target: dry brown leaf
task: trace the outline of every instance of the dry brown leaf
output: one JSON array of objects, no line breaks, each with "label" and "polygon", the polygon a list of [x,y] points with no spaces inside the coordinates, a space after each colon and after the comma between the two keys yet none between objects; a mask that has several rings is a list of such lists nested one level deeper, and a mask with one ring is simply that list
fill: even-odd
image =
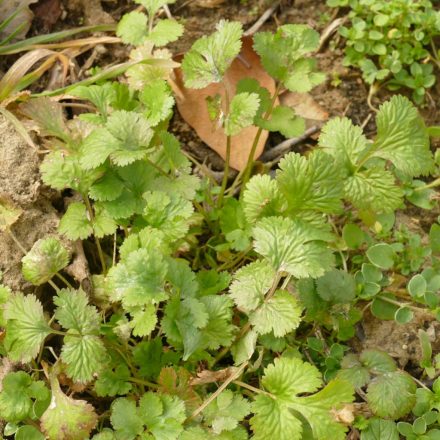
[{"label": "dry brown leaf", "polygon": [[197,374],[197,378],[193,378],[190,382],[191,385],[201,385],[216,382],[222,382],[229,378],[237,369],[236,367],[229,367],[224,369],[215,371],[205,370],[202,371]]},{"label": "dry brown leaf", "polygon": [[220,7],[224,2],[225,4],[225,0],[196,0],[195,5],[199,7],[206,8],[213,8]]},{"label": "dry brown leaf", "polygon": [[[211,121],[208,112],[206,98],[219,94],[224,102],[224,90],[222,84],[212,84],[203,89],[188,89],[184,87],[182,70],[179,68],[175,70],[176,84],[179,89],[176,99],[178,109],[183,118],[190,126],[194,128],[201,140],[225,159],[226,155],[226,136],[222,128],[218,127],[216,123]],[[261,65],[259,57],[252,49],[252,37],[244,37],[240,57],[236,58],[226,73],[226,80],[230,84],[232,93],[235,93],[237,83],[242,79],[247,78],[255,79],[273,95],[276,88],[275,82],[266,72]],[[241,170],[245,168],[251,149],[253,141],[258,130],[257,127],[252,126],[244,129],[237,135],[232,137],[232,143],[230,163],[231,167],[237,170]],[[263,151],[268,135],[268,131],[263,131],[259,141],[254,159],[258,158]]]},{"label": "dry brown leaf", "polygon": [[329,117],[328,112],[323,109],[314,99],[309,93],[300,93],[287,91],[280,96],[280,103],[285,106],[292,107],[297,115],[305,119],[307,127],[314,125],[318,121],[327,121]]}]

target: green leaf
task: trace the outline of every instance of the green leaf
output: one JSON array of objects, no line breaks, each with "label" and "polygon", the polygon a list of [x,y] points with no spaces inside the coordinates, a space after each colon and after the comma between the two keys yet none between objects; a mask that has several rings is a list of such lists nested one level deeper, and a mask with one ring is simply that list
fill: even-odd
[{"label": "green leaf", "polygon": [[212,83],[216,83],[221,81],[226,71],[240,51],[241,47],[242,27],[241,23],[222,20],[216,26],[216,32],[209,36],[204,36],[195,42],[190,50],[186,53],[181,66],[184,75],[185,87],[201,89]]},{"label": "green leaf", "polygon": [[170,89],[166,81],[162,80],[157,80],[145,86],[139,96],[139,98],[145,107],[144,115],[152,127],[156,126],[162,121],[171,116],[174,103],[174,99],[170,93]]},{"label": "green leaf", "polygon": [[135,336],[146,336],[150,335],[155,328],[157,323],[156,309],[154,305],[150,304],[141,307],[128,308],[131,316],[132,316],[132,320],[130,321],[130,325],[133,329],[132,334]]},{"label": "green leaf", "polygon": [[342,207],[341,201],[343,194],[342,176],[339,168],[335,166],[330,156],[321,150],[316,150],[306,158],[297,153],[291,153],[285,156],[280,162],[280,169],[277,173],[277,182],[280,191],[288,202],[289,211],[295,212],[302,210],[314,210],[326,213],[336,213],[341,211]]},{"label": "green leaf", "polygon": [[117,199],[121,194],[123,190],[123,185],[121,180],[116,173],[109,169],[99,180],[95,181],[89,189],[89,194],[92,199],[100,201],[111,201]]},{"label": "green leaf", "polygon": [[126,440],[133,440],[144,431],[143,426],[143,422],[136,407],[136,402],[125,398],[119,398],[114,400],[111,407],[111,415],[110,419],[112,426],[115,430],[120,438]]},{"label": "green leaf", "polygon": [[237,427],[239,422],[241,421],[250,413],[251,407],[250,403],[245,399],[229,390],[225,390],[203,410],[203,414],[207,423],[212,427],[214,432],[218,434],[224,431],[231,431]]},{"label": "green leaf", "polygon": [[272,332],[277,337],[283,336],[297,328],[301,321],[300,317],[302,311],[297,301],[289,292],[278,290],[274,296],[266,301],[249,316],[250,321],[257,333],[262,334],[266,334]]},{"label": "green leaf", "polygon": [[95,374],[98,374],[104,367],[108,359],[107,353],[103,343],[99,337],[92,335],[87,335],[81,336],[76,330],[69,330],[67,335],[64,339],[64,344],[61,353],[61,359],[66,365],[66,374],[75,381],[84,383],[92,380]]},{"label": "green leaf", "polygon": [[10,297],[4,308],[4,318],[7,322],[6,327],[6,336],[4,342],[9,358],[14,361],[29,362],[37,356],[40,350],[41,345],[46,337],[51,333],[51,329],[43,313],[43,308],[41,304],[34,295],[29,295],[25,296],[21,293],[16,293]]},{"label": "green leaf", "polygon": [[154,255],[146,249],[140,249],[130,253],[124,262],[120,262],[110,270],[108,276],[111,284],[114,288],[112,299],[115,301],[122,301],[123,304],[129,306],[141,306],[149,304],[157,303],[167,298],[167,295],[164,290],[164,283],[167,272],[167,265],[160,253]]},{"label": "green leaf", "polygon": [[126,44],[141,45],[145,41],[147,37],[148,21],[148,17],[143,13],[137,11],[133,11],[126,14],[124,14],[118,24],[116,32],[117,36],[121,38],[122,42]]},{"label": "green leaf", "polygon": [[258,219],[262,217],[267,217],[276,215],[285,210],[286,204],[284,197],[279,190],[277,182],[268,175],[256,175],[247,183],[243,198],[243,208],[247,221],[252,224]]},{"label": "green leaf", "polygon": [[96,308],[93,306],[88,305],[88,298],[86,293],[83,290],[61,289],[53,299],[54,303],[57,307],[54,315],[56,319],[61,325],[63,327],[70,330],[75,330],[81,334],[99,334],[100,323],[101,319]]},{"label": "green leaf", "polygon": [[5,231],[13,224],[18,220],[22,213],[21,209],[14,206],[10,202],[0,198],[0,231]]},{"label": "green leaf", "polygon": [[317,292],[319,296],[327,302],[339,304],[349,303],[355,299],[356,293],[356,284],[353,276],[350,274],[342,270],[337,270],[335,269],[328,272],[324,275],[316,280]]},{"label": "green leaf", "polygon": [[305,130],[305,120],[297,116],[292,108],[285,106],[277,106],[272,111],[270,119],[268,120],[261,118],[257,120],[257,125],[271,132],[280,132],[284,137],[291,138],[299,136],[303,134]]},{"label": "green leaf", "polygon": [[58,380],[52,376],[51,381],[52,400],[50,405],[41,418],[41,427],[49,440],[59,440],[73,438],[88,438],[91,432],[95,427],[98,421],[98,417],[94,410],[93,406],[83,400],[76,400],[67,396],[61,390]]},{"label": "green leaf", "polygon": [[129,381],[131,374],[129,368],[125,364],[121,364],[112,369],[104,369],[95,383],[95,391],[99,397],[122,395],[127,394],[132,389],[132,385]]},{"label": "green leaf", "polygon": [[66,266],[69,262],[70,257],[68,252],[59,240],[53,237],[41,239],[36,242],[28,253],[22,258],[22,269],[24,278],[28,281],[35,285],[40,285],[51,279],[55,274]]},{"label": "green leaf", "polygon": [[399,323],[400,324],[405,324],[411,322],[414,317],[414,313],[412,310],[407,307],[400,307],[395,313],[394,317],[395,321]]},{"label": "green leaf", "polygon": [[396,425],[393,421],[375,418],[371,418],[373,419],[369,419],[369,423],[367,428],[361,432],[361,440],[399,440],[399,436]]},{"label": "green leaf", "polygon": [[266,293],[268,292],[275,278],[275,271],[266,261],[258,260],[239,269],[234,276],[234,280],[230,287],[230,295],[239,309],[247,314],[255,310],[262,302]]},{"label": "green leaf", "polygon": [[433,170],[434,162],[430,147],[429,137],[423,120],[416,108],[406,97],[398,95],[393,97],[381,106],[377,115],[376,121],[377,125],[377,136],[373,148],[375,151],[374,155],[392,162],[396,169],[407,175],[415,177],[421,175],[427,175]]},{"label": "green leaf", "polygon": [[349,177],[345,182],[345,194],[347,199],[352,202],[356,208],[381,213],[386,213],[395,211],[402,203],[403,195],[403,190],[396,185],[395,178],[389,171],[379,168],[371,168],[359,172],[354,175]]},{"label": "green leaf", "polygon": [[224,124],[225,132],[226,136],[233,136],[239,134],[241,130],[251,125],[258,110],[260,103],[259,96],[255,93],[244,93],[235,94],[230,104],[229,113],[226,117]]},{"label": "green leaf", "polygon": [[184,28],[181,24],[176,21],[172,19],[161,19],[152,30],[148,35],[148,40],[152,41],[156,46],[164,46],[171,42],[175,41],[183,35]]},{"label": "green leaf", "polygon": [[395,362],[391,356],[387,353],[379,350],[373,349],[367,349],[362,352],[360,356],[360,361],[374,374],[380,374],[397,371],[397,368]]},{"label": "green leaf", "polygon": [[175,3],[176,0],[135,0],[135,3],[137,3],[144,6],[150,16],[155,16],[159,9],[166,5]]},{"label": "green leaf", "polygon": [[415,399],[416,385],[412,378],[407,373],[399,371],[394,371],[376,377],[369,385],[367,389],[367,400],[370,407],[374,413],[380,417],[395,419],[401,418],[410,412],[415,403]]},{"label": "green leaf", "polygon": [[320,235],[314,230],[307,227],[302,223],[293,221],[288,218],[274,217],[269,217],[259,221],[253,231],[255,242],[254,247],[257,252],[268,259],[276,271],[281,272],[287,272],[297,278],[318,277],[324,274],[333,265],[333,257],[331,253],[323,243],[319,241]]},{"label": "green leaf", "polygon": [[440,225],[436,223],[433,223],[431,227],[429,234],[429,242],[433,253],[438,254],[440,253]]},{"label": "green leaf", "polygon": [[79,239],[83,240],[90,236],[93,232],[93,228],[91,222],[88,217],[86,206],[82,203],[78,202],[74,202],[69,205],[67,210],[60,222],[59,227],[59,232],[63,234],[71,240],[75,240]]},{"label": "green leaf", "polygon": [[311,426],[314,437],[318,440],[324,440],[329,438],[344,440],[346,428],[335,421],[331,414],[331,410],[340,407],[342,403],[352,401],[353,397],[353,389],[348,382],[337,380],[332,381],[318,393],[304,397],[297,397],[298,394],[315,392],[322,384],[321,375],[315,367],[296,358],[279,358],[266,368],[261,383],[272,396],[258,394],[252,408],[255,414],[250,421],[255,440],[263,440],[271,437],[283,440],[302,440],[303,428],[302,421],[296,417],[298,412]]},{"label": "green leaf", "polygon": [[347,245],[351,249],[358,249],[365,241],[366,235],[359,226],[351,223],[344,224],[342,231],[342,237]]},{"label": "green leaf", "polygon": [[389,244],[383,243],[379,243],[372,246],[367,250],[366,254],[370,262],[376,266],[382,269],[387,270],[392,268],[397,257],[396,253],[393,248]]},{"label": "green leaf", "polygon": [[27,425],[23,426],[22,426],[16,431],[14,439],[17,440],[45,440],[44,436],[38,429],[33,426]]},{"label": "green leaf", "polygon": [[31,377],[26,373],[22,371],[11,372],[4,376],[2,383],[2,389],[0,393],[0,411],[2,419],[13,423],[17,423],[28,418],[33,416],[33,410],[34,401],[49,402],[50,396],[49,390],[45,386],[43,381],[33,381]]}]

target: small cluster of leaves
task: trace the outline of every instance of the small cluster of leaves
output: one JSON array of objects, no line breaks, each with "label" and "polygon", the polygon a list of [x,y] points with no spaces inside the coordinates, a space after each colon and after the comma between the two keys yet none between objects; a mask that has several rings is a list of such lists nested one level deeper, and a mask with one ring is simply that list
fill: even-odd
[{"label": "small cluster of leaves", "polygon": [[400,0],[327,0],[327,4],[332,7],[349,7],[349,25],[341,26],[339,33],[346,39],[345,58],[345,64],[358,67],[362,70],[364,79],[368,83],[385,82],[391,90],[396,90],[402,87],[411,88],[413,100],[417,103],[422,103],[425,98],[426,90],[431,88],[436,80],[433,67],[438,66],[438,53],[434,44],[434,38],[440,34],[440,12],[436,10],[430,0],[418,0],[414,1]]}]

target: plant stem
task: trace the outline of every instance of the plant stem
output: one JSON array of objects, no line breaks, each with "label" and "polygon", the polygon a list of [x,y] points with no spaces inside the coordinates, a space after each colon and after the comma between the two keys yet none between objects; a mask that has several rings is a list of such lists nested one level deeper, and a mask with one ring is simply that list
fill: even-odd
[{"label": "plant stem", "polygon": [[[245,169],[243,174],[242,185],[241,191],[243,192],[247,182],[249,180],[253,165],[255,153],[262,133],[264,128],[259,127],[253,142],[251,149]],[[263,117],[265,120],[269,119],[281,89],[281,83],[278,83],[270,104],[268,109]]]},{"label": "plant stem", "polygon": [[[107,273],[107,267],[104,256],[99,239],[97,238],[95,234],[94,235],[95,243],[97,248],[99,257],[104,275]],[[87,195],[83,195],[83,199],[90,217],[90,221],[93,222],[94,220],[94,213],[89,199]]]},{"label": "plant stem", "polygon": [[226,188],[229,175],[229,168],[231,149],[231,136],[227,136],[226,158],[225,161],[224,172],[220,193],[218,199],[218,205],[219,209],[222,206],[223,202],[224,195]]},{"label": "plant stem", "polygon": [[150,388],[158,389],[159,387],[159,385],[155,383],[148,381],[140,379],[134,377],[130,377],[128,380],[131,382],[149,387]]},{"label": "plant stem", "polygon": [[25,256],[27,254],[27,250],[25,248],[21,243],[16,236],[9,227],[8,229],[7,227],[7,232],[8,232],[11,238],[19,248]]},{"label": "plant stem", "polygon": [[415,311],[416,312],[425,313],[423,314],[429,313],[429,310],[427,309],[422,308],[410,305],[409,303],[401,303],[390,298],[380,295],[378,295],[377,298],[385,302],[387,302],[394,305],[398,307],[406,307]]},{"label": "plant stem", "polygon": [[252,386],[246,383],[239,380],[234,380],[233,383],[243,388],[245,388],[257,394],[263,394],[268,396],[272,398],[272,399],[276,399],[276,398],[273,394]]},{"label": "plant stem", "polygon": [[61,291],[60,290],[56,284],[50,279],[49,281],[48,279],[48,285],[49,283],[56,292],[57,292]]},{"label": "plant stem", "polygon": [[414,191],[421,191],[435,187],[440,185],[440,178],[435,179],[435,180],[420,187],[414,188]]},{"label": "plant stem", "polygon": [[71,289],[75,289],[74,288],[64,276],[57,272],[55,275],[58,278],[69,288]]},{"label": "plant stem", "polygon": [[211,395],[186,419],[184,423],[188,423],[195,418],[212,402],[224,391],[228,385],[240,376],[248,364],[248,362],[244,362],[217,390]]}]

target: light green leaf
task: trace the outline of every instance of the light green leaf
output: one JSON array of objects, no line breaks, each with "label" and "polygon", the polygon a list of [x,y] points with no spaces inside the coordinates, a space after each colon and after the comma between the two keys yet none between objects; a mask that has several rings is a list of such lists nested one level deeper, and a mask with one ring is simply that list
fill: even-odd
[{"label": "light green leaf", "polygon": [[366,254],[371,263],[380,268],[386,270],[391,269],[394,265],[397,255],[393,248],[389,244],[383,243],[379,243],[372,246],[367,250]]},{"label": "light green leaf", "polygon": [[403,192],[401,188],[396,185],[395,178],[389,171],[379,168],[371,168],[359,172],[349,177],[345,182],[345,195],[347,199],[353,203],[353,205],[359,209],[369,210],[379,213],[386,213],[395,211],[402,203],[403,199]]},{"label": "light green leaf", "polygon": [[279,189],[287,201],[289,210],[295,212],[302,210],[315,210],[327,213],[336,213],[341,211],[342,207],[341,199],[343,195],[342,176],[339,167],[335,166],[331,156],[320,150],[316,150],[306,158],[297,153],[291,153],[285,156],[280,162],[280,169],[277,173],[277,181]]},{"label": "light green leaf", "polygon": [[175,41],[183,35],[184,28],[181,24],[174,20],[170,19],[163,19],[158,21],[156,25],[148,35],[148,40],[152,41],[156,46],[164,46],[171,42]]},{"label": "light green leaf", "polygon": [[184,76],[185,85],[189,88],[203,88],[207,86],[211,83],[216,83],[221,81],[227,69],[235,58],[239,53],[241,48],[242,26],[240,22],[230,22],[222,20],[216,25],[216,32],[209,36],[204,36],[195,42],[189,52],[186,53],[181,66]]},{"label": "light green leaf", "polygon": [[123,190],[123,185],[122,181],[114,171],[108,170],[100,179],[93,183],[89,190],[89,195],[93,200],[104,201],[111,201],[117,199],[121,194]]},{"label": "light green leaf", "polygon": [[280,290],[275,293],[273,297],[267,300],[249,316],[249,320],[258,334],[266,334],[272,332],[277,337],[281,337],[297,328],[301,321],[300,319],[302,311],[297,301],[289,292]]},{"label": "light green leaf", "polygon": [[254,330],[249,330],[243,337],[238,339],[236,343],[231,347],[231,353],[233,357],[235,365],[240,365],[251,358],[255,350],[257,340],[258,336]]},{"label": "light green leaf", "polygon": [[361,440],[399,440],[399,436],[396,425],[393,421],[375,418],[371,418],[373,419],[369,419],[369,423],[367,428],[361,432]]},{"label": "light green leaf", "polygon": [[416,398],[415,394],[417,387],[411,376],[404,372],[400,371],[394,371],[378,376],[368,385],[367,392],[367,400],[370,407],[374,413],[380,417],[395,419],[403,417],[410,412],[416,402]]},{"label": "light green leaf", "polygon": [[342,270],[337,270],[335,269],[328,272],[323,276],[316,280],[317,294],[324,300],[331,303],[349,303],[355,299],[356,293],[356,284],[352,275]]},{"label": "light green leaf", "polygon": [[241,130],[251,125],[258,110],[260,103],[260,99],[256,93],[248,93],[244,92],[235,95],[230,104],[229,114],[226,117],[224,124],[225,132],[227,136],[233,136],[239,134]]},{"label": "light green leaf", "polygon": [[83,400],[76,400],[65,395],[61,389],[58,381],[55,377],[51,377],[51,383],[52,399],[50,405],[41,418],[41,427],[49,440],[66,440],[74,438],[88,438],[91,432],[98,422],[98,417],[94,410],[93,406]]},{"label": "light green leaf", "polygon": [[101,238],[107,235],[112,235],[116,231],[117,227],[116,223],[109,213],[100,202],[94,204],[94,218],[92,224],[94,234],[97,238]]},{"label": "light green leaf", "polygon": [[153,330],[155,329],[157,322],[156,308],[151,303],[142,307],[137,307],[130,309],[130,315],[132,316],[132,320],[130,321],[130,325],[133,329],[132,334],[135,336],[141,336],[141,337],[150,335]]},{"label": "light green leaf", "polygon": [[112,369],[108,368],[103,370],[95,383],[95,391],[99,397],[122,395],[126,394],[132,389],[132,385],[129,381],[131,374],[129,368],[124,364],[119,364],[116,368]]},{"label": "light green leaf", "polygon": [[148,21],[148,17],[143,13],[137,11],[133,11],[126,14],[124,14],[118,24],[116,32],[117,36],[121,38],[122,42],[126,44],[141,45],[146,39],[147,35]]},{"label": "light green leaf", "polygon": [[66,212],[59,223],[59,232],[63,234],[71,240],[75,240],[79,239],[83,240],[90,236],[93,232],[93,228],[91,222],[88,217],[86,206],[82,203],[78,202],[73,202],[68,207]]},{"label": "light green leaf", "polygon": [[[110,419],[112,426],[115,430],[120,438],[126,440],[133,440],[144,431],[143,426],[143,422],[139,414],[135,401],[124,398],[119,398],[114,400],[111,407],[111,415]],[[148,411],[152,411],[151,407]]]},{"label": "light green leaf", "polygon": [[333,257],[331,253],[323,243],[319,239],[319,234],[314,229],[310,229],[302,223],[294,221],[288,218],[274,217],[269,217],[259,221],[253,231],[255,242],[254,246],[256,251],[268,259],[276,271],[282,272],[284,271],[298,278],[315,277],[319,277],[332,267],[333,261]]},{"label": "light green leaf", "polygon": [[251,407],[250,403],[245,399],[229,390],[225,390],[203,410],[203,414],[207,423],[212,427],[214,432],[218,434],[224,431],[231,431],[237,427],[239,422],[241,421],[250,413]]},{"label": "light green leaf", "polygon": [[270,119],[266,120],[262,118],[259,118],[256,125],[272,132],[280,132],[284,137],[291,138],[299,136],[303,134],[305,130],[305,120],[297,116],[292,108],[285,106],[277,106],[272,111]]},{"label": "light green leaf", "polygon": [[6,321],[6,336],[4,342],[9,358],[14,361],[29,362],[38,355],[41,345],[46,337],[51,333],[51,329],[44,315],[43,308],[39,300],[33,295],[24,296],[21,292],[10,296],[10,297],[4,308],[4,318]]},{"label": "light green leaf", "polygon": [[61,360],[67,365],[66,368],[67,375],[75,381],[84,383],[92,380],[95,374],[98,374],[104,367],[108,359],[106,350],[102,341],[98,336],[90,335],[81,336],[76,330],[69,330],[67,335],[64,339],[64,344],[61,353]]},{"label": "light green leaf", "polygon": [[352,169],[354,165],[358,162],[362,154],[368,146],[368,141],[364,135],[361,127],[353,125],[350,119],[345,118],[335,118],[326,123],[322,129],[319,139],[319,146],[334,157],[339,162],[345,165],[348,169]]},{"label": "light green leaf", "polygon": [[239,269],[234,276],[234,280],[230,287],[230,295],[239,309],[240,310],[248,314],[257,308],[262,302],[266,293],[268,292],[275,278],[275,271],[266,261],[258,260]]},{"label": "light green leaf", "polygon": [[68,252],[59,240],[53,237],[38,240],[32,248],[22,259],[22,271],[25,279],[35,285],[40,285],[51,279],[55,274],[66,266],[69,262],[70,257]]},{"label": "light green leaf", "polygon": [[415,177],[421,175],[428,175],[433,169],[434,164],[430,146],[429,137],[423,119],[414,105],[404,96],[397,95],[392,98],[381,106],[377,115],[376,121],[377,125],[377,137],[373,146],[375,156],[391,161],[398,170],[410,176]]},{"label": "light green leaf", "polygon": [[171,94],[170,89],[166,81],[162,80],[157,80],[145,86],[139,96],[139,98],[145,107],[144,115],[152,127],[156,126],[157,124],[171,116],[174,103],[174,99]]}]

